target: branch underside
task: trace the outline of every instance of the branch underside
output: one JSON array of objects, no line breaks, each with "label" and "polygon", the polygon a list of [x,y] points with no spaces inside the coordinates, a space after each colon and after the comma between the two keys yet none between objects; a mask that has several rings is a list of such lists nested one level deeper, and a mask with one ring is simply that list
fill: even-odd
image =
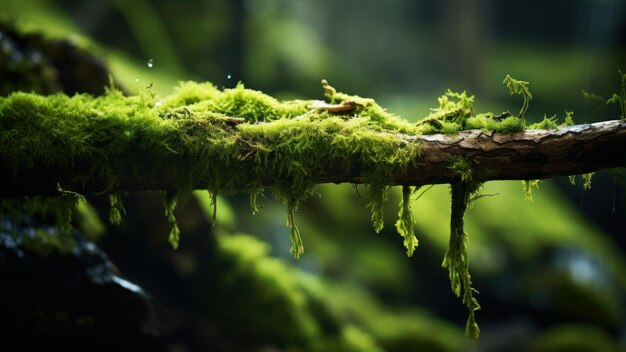
[{"label": "branch underside", "polygon": [[[591,172],[613,167],[624,167],[626,160],[626,123],[623,119],[566,127],[555,130],[530,130],[514,133],[499,133],[477,130],[462,131],[455,135],[427,135],[419,136],[395,135],[408,144],[419,143],[420,153],[402,173],[392,173],[384,183],[391,185],[414,185],[441,184],[459,182],[458,174],[450,168],[450,159],[459,156],[471,161],[474,181],[542,179]],[[30,168],[16,169],[3,162],[0,168],[0,197],[5,198],[34,195],[58,195],[57,185],[60,181],[63,187],[87,194],[100,192],[107,187],[106,181],[98,174],[85,174],[85,170],[93,169],[92,160],[84,160],[71,167],[44,166],[36,163]],[[160,170],[151,168],[149,157],[143,158],[139,149],[132,158],[135,163],[144,163],[137,168],[144,170],[141,174],[119,171],[119,183],[116,188],[120,191],[134,192],[174,190],[181,181],[166,178]],[[360,164],[348,159],[329,160],[311,175],[312,183],[368,183]],[[278,179],[271,175],[261,180],[263,186],[273,186]],[[193,158],[182,155],[178,165],[189,163],[193,163]],[[202,189],[206,188],[205,180],[198,180],[193,188]],[[255,152],[242,143],[242,156]],[[249,180],[242,180],[241,189],[250,189]],[[82,173],[81,183],[74,182],[77,173]],[[244,168],[250,161],[243,158],[239,161]]]}]

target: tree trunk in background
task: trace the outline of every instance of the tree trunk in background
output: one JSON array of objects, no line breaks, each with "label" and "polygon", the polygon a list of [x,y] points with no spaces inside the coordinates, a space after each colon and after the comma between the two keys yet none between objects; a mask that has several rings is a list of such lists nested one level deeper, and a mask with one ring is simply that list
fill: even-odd
[{"label": "tree trunk in background", "polygon": [[484,0],[444,0],[442,7],[442,12],[441,30],[444,34],[444,48],[443,53],[446,69],[451,81],[463,82],[463,88],[475,92],[479,87],[479,80],[482,61],[480,57],[481,53],[485,19],[483,14]]}]

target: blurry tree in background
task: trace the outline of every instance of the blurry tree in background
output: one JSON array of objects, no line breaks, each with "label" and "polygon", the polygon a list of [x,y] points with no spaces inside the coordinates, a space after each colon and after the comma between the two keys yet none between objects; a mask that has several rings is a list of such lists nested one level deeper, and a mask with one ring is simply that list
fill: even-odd
[{"label": "blurry tree in background", "polygon": [[[238,82],[282,98],[322,97],[319,81],[324,77],[340,90],[374,98],[383,106],[409,120],[422,119],[447,87],[476,94],[478,111],[514,111],[520,103],[509,96],[501,82],[506,73],[530,82],[533,98],[527,117],[531,121],[572,110],[577,124],[618,117],[618,107],[583,98],[582,90],[607,97],[618,89],[617,69],[626,69],[626,3],[618,0],[499,1],[495,0],[393,1],[355,0],[198,0],[176,1],[154,0],[90,0],[36,1],[0,0],[0,13],[17,20],[30,21],[45,29],[66,26],[91,39],[111,62],[115,78],[134,90],[136,76],[142,84],[153,83],[157,92],[169,92],[177,80],[211,80],[217,87],[232,87]],[[485,351],[524,349],[534,346],[543,351],[555,351],[573,342],[584,351],[601,351],[603,341],[612,346],[624,341],[626,281],[621,270],[626,268],[626,212],[623,174],[601,173],[595,176],[591,192],[570,187],[566,179],[542,185],[534,204],[524,201],[519,183],[489,183],[487,192],[501,195],[482,200],[469,214],[470,252],[473,274],[484,307],[477,317],[484,332],[479,349]],[[435,187],[414,205],[421,247],[408,260],[389,225],[381,236],[374,236],[362,201],[350,186],[319,186],[322,197],[304,204],[300,217],[308,251],[300,262],[294,263],[313,306],[328,304],[331,312],[344,315],[391,351],[411,350],[381,325],[406,323],[416,336],[432,323],[426,309],[436,316],[453,322],[461,329],[466,312],[449,291],[448,280],[440,265],[448,234],[449,196],[445,187]],[[101,244],[126,274],[161,296],[166,305],[182,300],[188,313],[196,308],[190,302],[203,306],[203,312],[224,309],[202,301],[201,293],[213,299],[228,299],[204,286],[191,295],[201,280],[221,284],[212,268],[204,271],[198,268],[207,263],[200,250],[214,248],[196,235],[185,238],[184,226],[180,250],[173,254],[159,242],[158,249],[172,264],[158,263],[157,256],[133,257],[144,250],[146,238],[161,232],[145,212],[141,220],[130,220],[119,228],[111,227]],[[247,197],[220,198],[220,222],[214,233],[248,231],[272,245],[271,255],[290,261],[282,207],[268,199],[260,215],[250,216]],[[314,300],[322,289],[307,281],[310,275],[335,285],[338,302],[368,302],[362,312]],[[198,318],[179,325],[198,330],[196,340],[209,339],[218,329]],[[195,211],[181,209],[181,222],[200,223]],[[187,296],[175,291],[165,279],[188,286]],[[392,317],[382,305],[416,314]],[[148,209],[136,195],[127,202],[138,209]],[[230,286],[252,290],[255,285],[237,281]],[[395,208],[389,207],[387,225],[394,223]],[[255,320],[242,312],[231,315],[246,320]],[[389,204],[395,207],[399,196],[393,192]],[[307,327],[306,318],[289,316]],[[252,257],[263,251],[251,244]],[[300,298],[286,297],[296,308]],[[209,227],[187,225],[211,233]],[[587,350],[583,341],[595,341]]]}]

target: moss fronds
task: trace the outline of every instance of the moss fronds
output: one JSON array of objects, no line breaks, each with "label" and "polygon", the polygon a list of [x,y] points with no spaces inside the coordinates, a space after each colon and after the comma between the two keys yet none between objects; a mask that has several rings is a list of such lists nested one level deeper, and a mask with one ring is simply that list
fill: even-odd
[{"label": "moss fronds", "polygon": [[433,111],[425,118],[417,122],[417,125],[420,129],[420,133],[425,134],[441,133],[448,134],[453,134],[465,128],[467,120],[473,116],[473,110],[474,96],[468,96],[466,92],[459,93],[449,90],[438,99],[439,107],[430,110]]},{"label": "moss fronds", "polygon": [[527,128],[530,129],[553,130],[555,130],[559,128],[557,121],[556,115],[553,116],[548,118],[545,114],[543,120],[537,123],[532,124]]},{"label": "moss fronds", "polygon": [[485,113],[477,115],[474,117],[469,117],[465,122],[465,129],[478,129],[502,133],[511,133],[523,131],[525,129],[524,120],[517,117],[511,116],[505,118],[499,121],[493,113]]},{"label": "moss fronds", "polygon": [[565,111],[566,116],[565,116],[563,124],[560,126],[564,127],[567,126],[571,126],[575,125],[573,118],[574,113],[571,111]]},{"label": "moss fronds", "polygon": [[576,175],[571,175],[569,176],[568,177],[569,181],[572,186],[574,186],[576,183]]},{"label": "moss fronds", "polygon": [[290,238],[292,245],[290,249],[290,253],[296,258],[294,259],[299,259],[304,252],[304,248],[299,229],[295,226],[294,217],[295,209],[289,205],[287,212],[288,212],[287,221],[287,225],[290,231]]},{"label": "moss fronds", "polygon": [[515,79],[510,76],[511,75],[506,75],[503,81],[503,83],[509,90],[510,95],[518,94],[523,96],[523,102],[522,106],[518,115],[519,118],[523,118],[524,115],[528,109],[530,100],[532,100],[532,95],[528,87],[529,82]]},{"label": "moss fronds", "polygon": [[462,297],[463,302],[469,310],[469,315],[467,320],[465,334],[468,339],[475,343],[478,339],[480,330],[475,320],[475,312],[481,308],[473,294],[478,292],[472,287],[471,278],[469,272],[469,266],[468,251],[467,247],[468,237],[464,230],[464,215],[472,196],[481,186],[471,182],[459,182],[451,185],[452,203],[451,209],[450,238],[449,246],[444,256],[442,267],[447,268],[451,284],[451,288],[457,297]]},{"label": "moss fronds", "polygon": [[542,180],[524,180],[526,181],[522,181],[522,185],[524,192],[525,198],[527,201],[534,202],[533,193],[533,187],[539,189],[539,185],[541,181]]},{"label": "moss fronds", "polygon": [[583,188],[584,190],[588,190],[591,189],[591,184],[594,173],[589,173],[581,175],[581,177],[583,181]]},{"label": "moss fronds", "polygon": [[177,197],[175,196],[171,197],[167,195],[164,204],[165,216],[166,216],[168,223],[170,227],[168,241],[175,251],[179,246],[180,232],[174,212],[177,204]]},{"label": "moss fronds", "polygon": [[418,245],[418,241],[415,235],[415,226],[413,214],[411,210],[411,196],[417,189],[410,186],[402,186],[402,196],[400,204],[399,218],[395,225],[398,232],[404,239],[404,245],[407,251],[408,257],[412,256],[415,249]]},{"label": "moss fronds", "polygon": [[259,211],[258,200],[258,196],[264,196],[262,187],[258,187],[253,189],[249,192],[250,200],[250,206],[252,210],[253,215],[257,214]]},{"label": "moss fronds", "polygon": [[109,194],[110,209],[109,218],[110,223],[114,225],[118,225],[121,223],[122,219],[126,214],[126,209],[124,208],[122,199],[120,193]]},{"label": "moss fronds", "polygon": [[378,233],[383,229],[384,225],[384,206],[388,198],[388,186],[383,184],[377,183],[367,184],[368,193],[367,198],[367,207],[370,208],[371,214],[371,219],[374,230]]}]

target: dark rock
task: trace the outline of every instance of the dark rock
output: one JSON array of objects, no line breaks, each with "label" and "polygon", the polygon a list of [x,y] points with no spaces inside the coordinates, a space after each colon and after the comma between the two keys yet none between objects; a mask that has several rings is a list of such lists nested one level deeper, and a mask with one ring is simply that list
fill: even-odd
[{"label": "dark rock", "polygon": [[[0,301],[3,307],[0,316],[0,351],[58,350],[65,351],[93,351],[117,349],[157,350],[158,336],[149,328],[148,319],[155,316],[152,297],[139,286],[123,278],[109,260],[106,254],[93,243],[76,234],[70,235],[74,242],[73,248],[64,248],[52,241],[46,242],[46,237],[64,236],[51,227],[18,226],[13,222],[3,220],[0,226]],[[39,243],[36,247],[32,245],[34,239]]]}]

